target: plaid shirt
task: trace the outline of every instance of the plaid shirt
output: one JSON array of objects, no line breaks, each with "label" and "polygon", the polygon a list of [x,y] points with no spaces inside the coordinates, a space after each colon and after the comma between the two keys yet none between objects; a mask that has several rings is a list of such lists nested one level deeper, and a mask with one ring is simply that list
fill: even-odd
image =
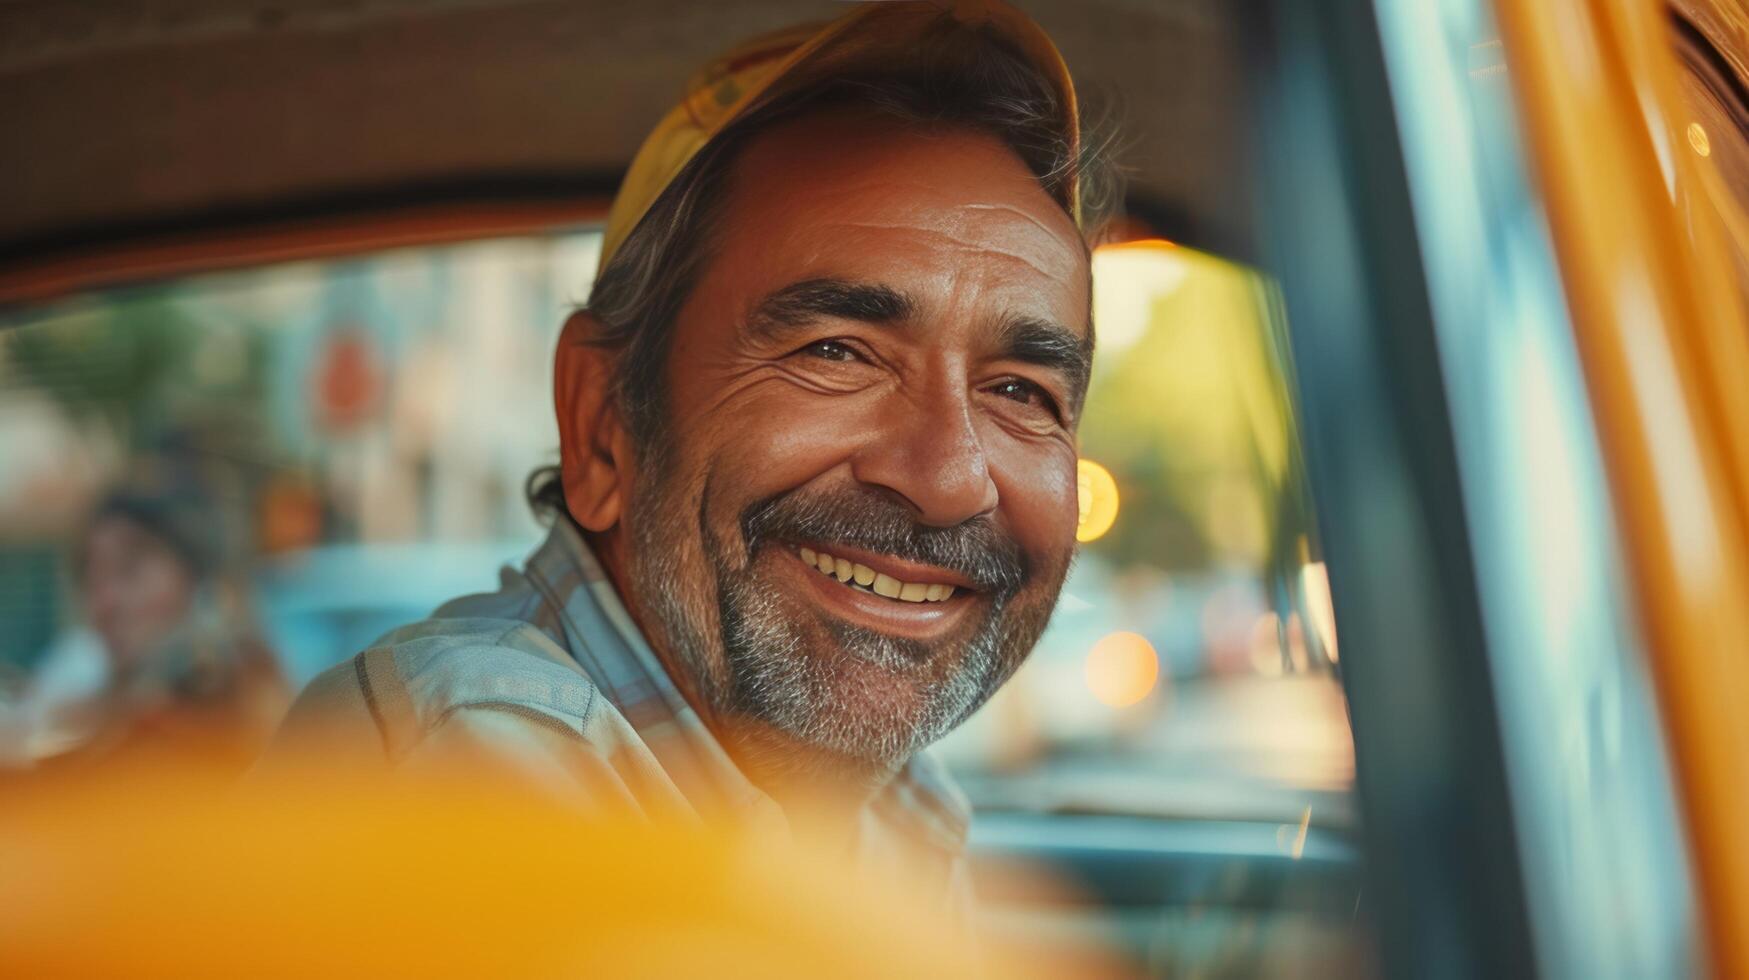
[{"label": "plaid shirt", "polygon": [[[520,572],[503,568],[500,591],[451,600],[426,620],[394,630],[358,656],[318,676],[300,697],[257,771],[272,769],[277,761],[348,758],[400,769],[434,772],[461,762],[479,763],[587,811],[621,810],[753,825],[783,824],[783,811],[742,773],[681,693],[629,616],[610,581],[574,524],[562,517]],[[864,860],[909,859],[956,889],[964,887],[963,850],[970,809],[939,763],[923,753],[911,760],[863,812],[859,844]]]}]

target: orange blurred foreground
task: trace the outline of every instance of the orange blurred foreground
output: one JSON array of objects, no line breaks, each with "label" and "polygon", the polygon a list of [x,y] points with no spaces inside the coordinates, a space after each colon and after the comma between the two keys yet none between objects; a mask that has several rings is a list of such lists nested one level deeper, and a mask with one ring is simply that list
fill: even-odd
[{"label": "orange blurred foreground", "polygon": [[457,784],[394,790],[319,776],[230,791],[194,776],[167,777],[160,772],[10,786],[0,818],[0,976],[253,977],[402,976],[857,977],[1015,975],[1013,966],[980,959],[962,925],[932,903],[908,902],[901,881],[853,879],[840,863],[784,842],[630,821],[590,822],[551,805]]}]

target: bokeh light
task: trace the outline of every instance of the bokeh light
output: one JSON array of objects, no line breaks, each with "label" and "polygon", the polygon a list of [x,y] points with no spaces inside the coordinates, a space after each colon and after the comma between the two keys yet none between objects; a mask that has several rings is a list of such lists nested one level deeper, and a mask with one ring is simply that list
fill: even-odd
[{"label": "bokeh light", "polygon": [[1157,299],[1175,292],[1196,271],[1193,260],[1180,252],[1173,243],[1156,238],[1100,245],[1093,253],[1093,319],[1097,327],[1100,354],[1108,356],[1125,351],[1144,337],[1155,324]]},{"label": "bokeh light", "polygon": [[1128,707],[1141,701],[1153,691],[1159,679],[1159,659],[1155,650],[1146,638],[1134,632],[1120,631],[1105,636],[1094,645],[1087,658],[1085,674],[1089,689],[1101,703],[1114,708]]},{"label": "bokeh light", "polygon": [[1703,157],[1710,156],[1710,139],[1705,129],[1697,122],[1692,122],[1687,127],[1686,134],[1691,147],[1697,154]]},{"label": "bokeh light", "polygon": [[1079,520],[1076,536],[1078,541],[1083,543],[1095,540],[1105,534],[1114,524],[1119,508],[1119,495],[1115,480],[1109,471],[1098,463],[1083,458],[1078,461],[1078,492]]}]

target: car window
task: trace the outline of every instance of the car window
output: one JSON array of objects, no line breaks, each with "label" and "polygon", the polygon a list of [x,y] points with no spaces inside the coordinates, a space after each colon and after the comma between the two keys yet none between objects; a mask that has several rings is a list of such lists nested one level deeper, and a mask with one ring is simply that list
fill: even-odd
[{"label": "car window", "polygon": [[[993,852],[1026,854],[1060,870],[1099,902],[1132,909],[1113,939],[1163,975],[1368,975],[1366,920],[1358,874],[1353,747],[1339,678],[1340,648],[1295,418],[1292,373],[1274,286],[1254,270],[1170,242],[1147,239],[1104,245],[1094,252],[1096,348],[1094,375],[1081,428],[1082,547],[1050,626],[1032,656],[986,706],[938,746],[979,810],[972,837]],[[1012,938],[1037,933],[1042,915],[1017,897],[991,913]],[[1122,860],[1103,864],[1087,855],[1116,849]],[[1054,928],[1073,932],[1073,917],[1057,914]],[[1008,895],[1000,879],[986,890]]]},{"label": "car window", "polygon": [[1335,675],[1340,655],[1323,564],[1316,560],[1315,533],[1293,414],[1288,369],[1269,282],[1243,267],[1160,240],[1101,246],[1094,259],[1097,344],[1094,374],[1081,430],[1082,549],[1045,638],[1014,680],[941,747],[984,806],[1234,818],[1348,824],[1353,768],[1344,707]]},{"label": "car window", "polygon": [[585,297],[600,238],[592,228],[551,234],[264,267],[76,296],[9,315],[0,336],[0,580],[0,662],[8,674],[11,757],[51,756],[80,736],[44,719],[89,698],[114,671],[86,579],[117,579],[118,607],[138,606],[133,576],[86,567],[94,515],[119,506],[162,538],[206,537],[197,608],[211,608],[221,634],[258,636],[272,652],[291,691],[396,625],[420,618],[445,598],[495,588],[494,568],[519,561],[541,532],[524,499],[523,482],[533,466],[556,459],[557,436],[548,393],[553,339],[568,307]]},{"label": "car window", "polygon": [[[116,496],[181,501],[214,531],[194,605],[205,610],[213,658],[237,660],[243,647],[268,650],[287,693],[448,598],[495,587],[493,569],[520,561],[542,533],[524,499],[524,478],[558,453],[548,379],[553,341],[566,313],[586,297],[600,242],[594,227],[228,271],[78,295],[9,314],[0,343],[0,610],[12,628],[0,635],[6,682],[6,756],[14,765],[55,759],[102,727],[89,702],[118,671],[115,635],[91,597],[108,572],[91,563],[104,509]],[[1101,902],[1146,911],[1146,926],[1114,941],[1166,971],[1219,959],[1262,967],[1281,958],[1350,963],[1360,908],[1351,744],[1338,673],[1340,654],[1295,420],[1292,378],[1274,286],[1253,270],[1161,239],[1103,244],[1094,253],[1097,352],[1081,441],[1082,550],[1045,638],[1011,684],[935,750],[955,771],[979,813],[974,843],[996,864],[1025,851],[1071,875],[1089,872],[1080,845],[1133,835],[1156,860],[1135,865],[1141,878],[1104,881]],[[986,881],[996,915],[1030,905]],[[176,519],[152,520],[150,531],[176,540]]]}]

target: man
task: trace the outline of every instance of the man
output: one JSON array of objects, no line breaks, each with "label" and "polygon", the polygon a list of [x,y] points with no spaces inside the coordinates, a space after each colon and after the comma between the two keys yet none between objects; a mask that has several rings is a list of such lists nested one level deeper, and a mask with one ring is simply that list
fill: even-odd
[{"label": "man", "polygon": [[506,572],[502,592],[457,600],[315,681],[288,718],[281,753],[352,750],[407,770],[475,763],[563,795],[583,808],[808,822],[868,855],[897,847],[952,860],[966,829],[963,801],[921,750],[974,711],[1022,662],[1046,624],[1072,557],[1077,517],[1075,428],[1092,356],[1088,251],[1078,228],[1083,173],[1074,92],[1056,49],[1025,16],[997,4],[863,4],[833,23],[759,38],[706,69],[642,147],[612,208],[590,304],[566,323],[554,365],[562,464],[532,478],[531,498],[552,516],[552,533],[521,574]]}]

